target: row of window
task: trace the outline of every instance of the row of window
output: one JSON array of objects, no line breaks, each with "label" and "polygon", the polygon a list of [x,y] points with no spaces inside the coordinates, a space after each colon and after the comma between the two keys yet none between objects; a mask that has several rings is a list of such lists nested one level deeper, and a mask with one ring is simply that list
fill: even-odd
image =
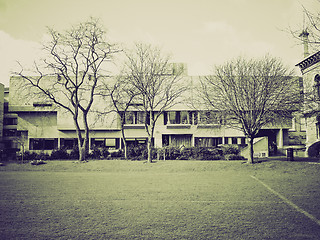
[{"label": "row of window", "polygon": [[[245,145],[245,137],[195,137],[194,140],[194,146],[199,147],[215,147],[222,144],[232,144]],[[180,134],[178,135],[162,135],[162,140],[163,146],[183,146],[188,147],[192,146],[192,135],[190,134]]]},{"label": "row of window", "polygon": [[[238,144],[245,145],[245,137],[194,137],[194,145],[197,147],[212,147],[217,146],[221,144]],[[164,134],[162,137],[162,146],[176,146],[178,147],[183,146],[188,147],[192,146],[192,134],[186,134],[168,135]],[[58,148],[58,138],[30,138],[29,145],[29,150],[52,150]],[[91,148],[95,147],[104,147],[118,149],[122,146],[120,138],[91,138]],[[67,149],[72,149],[78,146],[78,141],[74,138],[65,139],[61,138],[60,141],[60,147]],[[135,145],[147,144],[147,138],[127,138],[126,141],[128,146],[132,145],[137,146]]]},{"label": "row of window", "polygon": [[[30,138],[29,145],[29,149],[32,150],[50,150],[57,149],[58,147],[58,138],[51,138],[53,139],[47,138]],[[92,138],[91,141],[91,148],[94,146],[103,146],[111,148],[119,148],[119,138],[115,138],[107,139],[109,138],[100,139],[96,139]],[[74,138],[70,138],[66,139],[61,137],[60,142],[60,147],[66,149],[72,149],[78,146],[78,139]]]},{"label": "row of window", "polygon": [[[192,124],[196,125],[199,124],[223,124],[223,116],[217,112],[211,111],[169,111],[164,113],[164,125],[171,124]],[[134,111],[130,111],[125,113],[125,124],[144,124],[145,122],[150,123],[150,116],[144,112]]]}]

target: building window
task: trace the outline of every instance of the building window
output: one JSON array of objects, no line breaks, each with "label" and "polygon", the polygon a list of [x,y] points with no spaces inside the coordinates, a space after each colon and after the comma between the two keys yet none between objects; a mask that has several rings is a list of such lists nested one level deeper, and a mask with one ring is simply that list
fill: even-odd
[{"label": "building window", "polygon": [[237,137],[232,137],[232,144],[237,144]]},{"label": "building window", "polygon": [[179,117],[179,112],[171,111],[172,112],[168,112],[168,123],[171,124],[178,124],[180,116]]},{"label": "building window", "polygon": [[214,147],[219,145],[222,144],[222,137],[196,137],[195,140],[195,146],[198,147]]},{"label": "building window", "polygon": [[150,119],[150,113],[146,114],[146,112],[140,111],[128,111],[130,112],[125,112],[125,124],[144,124],[146,121],[149,125]]},{"label": "building window", "polygon": [[146,145],[147,143],[147,138],[126,138],[126,141],[127,147],[131,146],[131,147],[135,146]]},{"label": "building window", "polygon": [[126,112],[125,115],[125,124],[135,124],[135,112]]},{"label": "building window", "polygon": [[91,148],[96,147],[101,147],[105,146],[105,139],[91,138]]},{"label": "building window", "polygon": [[144,124],[145,122],[146,116],[145,112],[136,112],[136,124]]},{"label": "building window", "polygon": [[57,148],[58,144],[58,139],[56,138],[51,139],[37,138],[30,138],[30,142],[29,146],[30,150],[52,150]]},{"label": "building window", "polygon": [[91,148],[98,147],[114,148],[117,149],[120,147],[120,139],[118,138],[91,138]]},{"label": "building window", "polygon": [[166,113],[167,119],[167,123],[172,124],[189,124],[191,123],[190,118],[190,113],[187,111],[170,111]]},{"label": "building window", "polygon": [[171,146],[180,147],[182,146],[187,147],[191,147],[192,143],[192,135],[190,134],[174,134],[170,135],[162,135],[162,145],[165,146]]},{"label": "building window", "polygon": [[74,138],[67,139],[65,138],[61,138],[60,141],[60,147],[65,149],[69,149],[69,150],[74,148],[78,146],[78,139]]},{"label": "building window", "polygon": [[115,149],[116,145],[116,139],[114,138],[110,139],[106,139],[105,144],[106,147],[110,147],[113,148],[114,147]]},{"label": "building window", "polygon": [[181,111],[180,114],[180,121],[181,119],[180,123],[183,124],[189,124],[189,113],[186,111]]}]

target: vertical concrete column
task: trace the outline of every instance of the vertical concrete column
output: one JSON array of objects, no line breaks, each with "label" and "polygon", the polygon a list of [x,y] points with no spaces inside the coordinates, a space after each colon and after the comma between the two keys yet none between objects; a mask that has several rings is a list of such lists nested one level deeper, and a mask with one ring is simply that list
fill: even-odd
[{"label": "vertical concrete column", "polygon": [[194,147],[195,147],[195,139],[193,134],[192,133],[191,140],[191,146]]},{"label": "vertical concrete column", "polygon": [[277,144],[278,148],[282,148],[283,146],[283,129],[281,129],[283,128],[279,129],[279,131],[277,135]]}]

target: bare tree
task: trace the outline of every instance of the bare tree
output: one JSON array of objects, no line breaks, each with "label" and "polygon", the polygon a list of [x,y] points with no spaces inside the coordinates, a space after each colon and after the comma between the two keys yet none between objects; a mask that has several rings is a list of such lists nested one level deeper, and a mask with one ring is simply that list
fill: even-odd
[{"label": "bare tree", "polygon": [[121,74],[115,78],[115,82],[109,82],[105,84],[103,89],[101,92],[101,96],[107,101],[111,101],[112,106],[108,108],[108,110],[104,112],[99,111],[99,115],[106,115],[110,113],[110,109],[114,109],[118,116],[120,121],[120,125],[122,137],[122,142],[124,145],[124,156],[127,160],[128,157],[127,152],[127,146],[124,127],[125,123],[125,117],[127,112],[129,108],[132,104],[135,98],[138,94],[137,89],[130,83],[129,78]]},{"label": "bare tree", "polygon": [[299,93],[299,87],[297,78],[292,77],[292,72],[287,69],[278,59],[267,56],[263,58],[255,60],[253,59],[247,60],[241,57],[220,66],[215,67],[214,75],[206,77],[201,80],[201,93],[202,98],[208,106],[224,115],[225,120],[227,125],[242,130],[245,136],[249,138],[250,156],[247,163],[253,163],[253,142],[259,131],[263,126],[277,122],[283,118],[291,115],[291,112],[297,110],[301,100]]},{"label": "bare tree", "polygon": [[[58,32],[49,28],[50,41],[44,44],[43,49],[49,56],[43,60],[42,64],[35,64],[34,70],[35,76],[24,75],[24,69],[21,65],[21,71],[16,73],[24,79],[27,84],[41,93],[43,97],[52,102],[57,106],[69,112],[72,116],[78,139],[79,153],[79,161],[84,161],[89,148],[89,135],[88,114],[93,103],[97,87],[100,83],[100,79],[105,76],[105,65],[112,60],[112,57],[117,51],[113,45],[107,42],[105,29],[100,25],[98,20],[92,18],[87,21],[74,26],[69,30],[62,32]],[[84,136],[81,132],[81,121],[83,122],[84,132]]]},{"label": "bare tree", "polygon": [[138,110],[143,111],[145,119],[144,123],[148,138],[147,146],[148,150],[148,162],[152,162],[152,157],[151,152],[152,148],[155,125],[160,115],[167,110],[179,102],[178,100],[181,95],[187,88],[180,82],[183,71],[182,68],[175,69],[169,62],[169,56],[163,56],[159,49],[146,44],[138,43],[135,46],[135,50],[131,53],[126,53],[127,59],[126,68],[127,70],[126,75],[129,79],[132,86],[137,90],[138,94],[135,101],[142,105],[141,107],[137,106]]}]

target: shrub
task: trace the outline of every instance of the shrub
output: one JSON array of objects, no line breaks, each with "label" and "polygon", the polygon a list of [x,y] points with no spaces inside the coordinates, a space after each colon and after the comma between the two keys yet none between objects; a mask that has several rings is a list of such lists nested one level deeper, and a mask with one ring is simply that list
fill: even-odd
[{"label": "shrub", "polygon": [[222,149],[223,153],[223,155],[232,154],[238,155],[240,152],[239,146],[237,145],[232,144],[228,145],[223,145]]},{"label": "shrub", "polygon": [[224,156],[225,160],[229,160],[227,161],[232,160],[245,160],[245,158],[243,156],[235,154],[227,154]]},{"label": "shrub", "polygon": [[175,159],[187,160],[194,159],[195,155],[193,149],[194,148],[183,148],[180,152],[179,156]]},{"label": "shrub", "polygon": [[[165,153],[166,160],[174,160],[179,159],[180,155],[180,149],[177,147],[167,147],[163,148],[164,149],[162,150],[166,152]],[[163,157],[163,152],[161,151],[162,154],[161,154]]]},{"label": "shrub", "polygon": [[127,154],[128,158],[133,159],[138,159],[136,160],[142,159],[147,156],[147,147],[144,145],[129,145],[127,148]]},{"label": "shrub", "polygon": [[110,157],[115,158],[117,158],[122,157],[123,153],[122,154],[122,150],[119,149],[119,150],[112,152],[110,152]]},{"label": "shrub", "polygon": [[103,147],[101,150],[101,155],[103,158],[107,158],[110,154],[110,153],[106,147]]},{"label": "shrub", "polygon": [[38,154],[34,152],[25,151],[24,154],[24,160],[33,160],[38,158]]},{"label": "shrub", "polygon": [[163,151],[166,151],[166,159],[169,160],[194,160],[192,159],[199,160],[220,160],[224,159],[231,160],[243,160],[244,158],[243,157],[239,155],[239,147],[236,145],[227,145],[222,147],[190,147],[181,149],[177,147],[166,147],[161,149],[160,152],[160,158],[163,159]]},{"label": "shrub", "polygon": [[91,152],[90,151],[89,157],[93,159],[100,159],[107,158],[110,153],[109,152],[107,148],[105,147],[100,147],[94,146],[94,147]]},{"label": "shrub", "polygon": [[66,149],[56,149],[58,150],[53,150],[50,157],[52,160],[63,159],[69,159],[69,154],[68,154]]},{"label": "shrub", "polygon": [[199,147],[195,147],[194,150],[195,159],[202,160],[217,160],[221,159],[222,151],[221,149],[215,148]]},{"label": "shrub", "polygon": [[70,153],[69,156],[70,159],[79,159],[79,150],[77,146],[75,146]]},{"label": "shrub", "polygon": [[88,157],[92,159],[100,159],[101,153],[99,147],[94,146],[92,150],[89,152],[89,156]]},{"label": "shrub", "polygon": [[50,158],[50,155],[46,153],[42,152],[39,154],[38,153],[35,159],[40,160],[46,160]]}]

